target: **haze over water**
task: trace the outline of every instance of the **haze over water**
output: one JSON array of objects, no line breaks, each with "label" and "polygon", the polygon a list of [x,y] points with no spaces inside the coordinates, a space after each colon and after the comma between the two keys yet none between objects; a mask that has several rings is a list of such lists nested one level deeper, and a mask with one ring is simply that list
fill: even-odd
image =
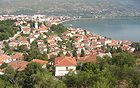
[{"label": "haze over water", "polygon": [[140,18],[136,17],[128,17],[130,18],[125,18],[109,19],[99,19],[101,20],[97,19],[96,20],[94,19],[82,19],[68,22],[64,23],[64,25],[69,27],[71,25],[74,27],[78,27],[91,31],[91,32],[99,35],[108,37],[113,39],[122,40],[127,40],[136,42],[140,42]]}]

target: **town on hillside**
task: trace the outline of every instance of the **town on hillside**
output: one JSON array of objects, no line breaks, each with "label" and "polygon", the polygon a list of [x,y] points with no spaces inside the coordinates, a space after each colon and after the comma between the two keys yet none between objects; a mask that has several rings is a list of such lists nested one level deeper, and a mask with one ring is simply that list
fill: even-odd
[{"label": "town on hillside", "polygon": [[[65,16],[54,16],[48,17],[44,15],[36,15],[32,16],[24,15],[20,15],[16,16],[12,15],[1,15],[0,18],[1,21],[8,20],[14,20],[14,27],[18,28],[18,30],[13,36],[8,38],[1,41],[0,42],[0,65],[2,66],[5,64],[12,67],[15,70],[22,71],[26,68],[28,64],[33,62],[39,64],[43,67],[41,68],[51,68],[52,73],[53,72],[55,77],[63,76],[69,73],[69,72],[73,72],[77,75],[76,67],[80,64],[86,63],[87,62],[91,62],[96,63],[97,61],[97,57],[103,57],[105,56],[112,57],[112,54],[119,52],[126,51],[132,54],[135,50],[135,48],[130,46],[132,43],[128,41],[116,40],[95,34],[88,31],[84,29],[78,28],[71,28],[73,27],[68,28],[64,27],[61,23],[74,18],[72,18]],[[3,75],[5,71],[4,70],[6,69],[2,68],[0,70],[0,75]]]}]

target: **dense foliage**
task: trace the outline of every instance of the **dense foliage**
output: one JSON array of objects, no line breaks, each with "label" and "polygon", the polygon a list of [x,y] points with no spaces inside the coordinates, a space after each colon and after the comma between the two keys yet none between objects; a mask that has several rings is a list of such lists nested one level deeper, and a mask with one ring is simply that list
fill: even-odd
[{"label": "dense foliage", "polygon": [[131,55],[127,53],[122,53],[115,55],[111,58],[106,56],[102,58],[98,58],[98,62],[96,63],[89,63],[79,64],[80,67],[77,70],[77,74],[70,73],[64,77],[60,79],[57,78],[52,75],[47,68],[43,69],[39,64],[34,63],[30,63],[24,71],[20,71],[20,72],[14,70],[10,67],[8,66],[5,71],[5,74],[2,76],[0,76],[0,86],[3,88],[139,88],[140,86],[140,73],[135,63],[135,58]]},{"label": "dense foliage", "polygon": [[61,24],[57,24],[59,25],[52,25],[50,28],[53,32],[59,35],[60,35],[68,29]]},{"label": "dense foliage", "polygon": [[65,78],[63,79],[67,86],[67,87],[72,88],[139,88],[140,86],[140,74],[137,67],[136,68],[135,61],[136,61],[134,57],[133,56],[126,53],[121,53],[117,55],[116,55],[111,58],[106,56],[107,57],[102,58],[98,58],[98,62],[96,63],[84,63],[77,74],[73,74],[71,73],[65,76]]},{"label": "dense foliage", "polygon": [[10,37],[15,36],[13,35],[17,32],[17,28],[15,27],[14,26],[14,21],[12,20],[3,20],[5,21],[0,21],[0,41],[8,39]]},{"label": "dense foliage", "polygon": [[0,76],[0,84],[1,88],[66,88],[65,84],[63,82],[56,78],[52,76],[51,75],[47,70],[48,69],[42,69],[42,67],[38,64],[34,63],[30,63],[25,70],[21,71],[20,72],[16,71],[10,67],[7,67],[5,71],[5,74],[2,76]]}]

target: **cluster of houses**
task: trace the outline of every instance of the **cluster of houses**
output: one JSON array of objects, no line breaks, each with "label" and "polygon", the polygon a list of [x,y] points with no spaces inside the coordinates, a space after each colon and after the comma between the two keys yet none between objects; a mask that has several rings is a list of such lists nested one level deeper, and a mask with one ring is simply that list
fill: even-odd
[{"label": "cluster of houses", "polygon": [[[15,53],[15,54],[8,56],[10,55],[2,54],[0,56],[0,66],[3,66],[1,65],[6,64],[11,67],[15,70],[19,71],[23,71],[27,66],[30,62],[25,61],[24,62],[24,57],[23,53]],[[38,59],[33,59],[31,62],[34,62],[42,65],[42,68],[46,68],[46,67],[48,63],[48,61],[46,61]],[[1,68],[0,71],[0,75],[3,75],[4,73],[5,68]]]},{"label": "cluster of houses", "polygon": [[[55,76],[63,76],[68,73],[72,72],[76,73],[76,67],[78,63],[94,62],[95,64],[96,60],[97,55],[98,56],[102,57],[108,55],[106,56],[112,57],[111,53],[104,50],[107,46],[113,47],[115,49],[120,48],[125,51],[132,52],[134,52],[135,48],[131,47],[131,42],[127,41],[114,40],[104,37],[97,35],[86,30],[84,30],[80,28],[67,28],[69,29],[60,35],[62,36],[55,34],[49,35],[49,36],[45,34],[51,31],[52,33],[54,32],[50,29],[50,25],[55,24],[56,26],[58,21],[59,22],[65,19],[66,18],[60,17],[59,19],[54,17],[47,18],[47,22],[50,23],[49,26],[44,24],[42,21],[46,21],[45,17],[40,15],[41,16],[35,16],[31,17],[34,22],[35,20],[34,27],[31,27],[31,23],[23,19],[29,19],[25,16],[21,17],[18,17],[18,19],[15,23],[16,26],[20,26],[20,34],[14,39],[9,40],[8,42],[10,49],[14,49],[16,50],[18,46],[22,46],[23,45],[27,47],[27,49],[30,49],[31,45],[34,41],[37,45],[38,50],[42,53],[44,53],[48,55],[48,59],[51,59],[52,56],[55,56],[55,59],[52,65],[55,66]],[[23,53],[18,52],[12,55],[8,55],[2,50],[4,46],[3,42],[0,42],[0,66],[4,63],[6,63],[10,66],[17,70],[21,71],[25,69],[30,62],[29,62],[25,61],[24,62],[24,57]],[[46,68],[47,65],[51,64],[47,61],[42,60],[35,58],[31,61],[32,62],[38,63],[42,65],[42,68]],[[73,51],[68,48],[70,47],[66,45],[69,44],[75,51],[76,49],[76,55],[77,56],[73,57]],[[82,51],[85,53],[82,57],[81,55]],[[0,71],[0,74],[4,74],[3,71]],[[1,17],[0,15],[0,19],[3,19],[2,15]],[[39,25],[40,20],[41,20],[41,24]],[[64,55],[59,55],[60,53]],[[25,24],[27,25],[22,25]]]},{"label": "cluster of houses", "polygon": [[62,16],[49,16],[37,14],[35,15],[0,15],[0,21],[5,20],[11,19],[12,20],[16,20],[18,21],[14,23],[17,25],[20,25],[24,23],[27,23],[27,21],[33,21],[44,22],[48,21],[47,22],[52,24],[56,24],[63,21],[75,18],[76,17]]}]

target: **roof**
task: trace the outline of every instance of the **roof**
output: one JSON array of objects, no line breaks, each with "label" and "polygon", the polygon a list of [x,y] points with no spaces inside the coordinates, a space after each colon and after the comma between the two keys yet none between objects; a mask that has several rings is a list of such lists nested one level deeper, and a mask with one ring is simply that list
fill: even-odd
[{"label": "roof", "polygon": [[40,26],[40,28],[42,28],[46,29],[47,27],[47,29],[49,28],[42,23]]},{"label": "roof", "polygon": [[21,37],[17,40],[24,42],[28,42],[26,37]]},{"label": "roof", "polygon": [[17,46],[19,44],[15,41],[13,41],[8,44],[12,46]]},{"label": "roof", "polygon": [[28,32],[30,31],[30,27],[23,27],[22,30]]},{"label": "roof", "polygon": [[0,61],[4,60],[5,59],[12,58],[10,56],[3,54],[1,54],[0,57]]},{"label": "roof", "polygon": [[33,62],[44,65],[44,64],[48,64],[48,61],[37,59],[33,59],[32,62]]},{"label": "roof", "polygon": [[63,56],[61,57],[59,57],[55,58],[55,66],[76,66],[77,64],[76,59],[71,57],[65,56],[66,57]]},{"label": "roof", "polygon": [[49,30],[48,29],[48,27],[43,24],[42,23],[38,30],[41,31]]},{"label": "roof", "polygon": [[0,65],[4,64],[2,63],[5,63],[0,61]]},{"label": "roof", "polygon": [[78,61],[83,63],[90,62],[94,62],[95,63],[97,61],[96,56],[96,54],[92,54],[88,55],[84,57],[79,57]]},{"label": "roof", "polygon": [[10,57],[13,59],[23,59],[24,55],[23,57],[23,53],[17,53],[13,55]]},{"label": "roof", "polygon": [[11,62],[7,64],[12,67],[12,68],[16,70],[21,71],[25,69],[29,63],[30,62],[24,61],[13,61],[15,62]]}]

